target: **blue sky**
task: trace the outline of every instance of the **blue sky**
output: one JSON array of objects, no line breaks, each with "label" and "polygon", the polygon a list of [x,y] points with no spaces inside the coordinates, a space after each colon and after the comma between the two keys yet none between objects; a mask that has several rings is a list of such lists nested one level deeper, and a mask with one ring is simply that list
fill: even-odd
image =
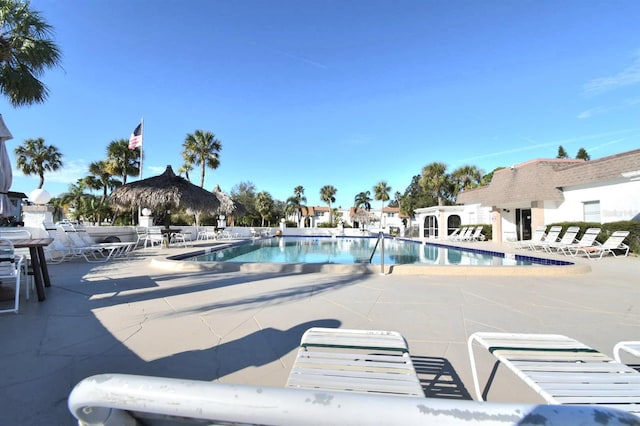
[{"label": "blue sky", "polygon": [[[181,149],[186,135],[198,129],[213,131],[222,143],[219,169],[206,169],[205,189],[219,184],[227,193],[239,182],[249,181],[279,200],[287,200],[296,185],[304,186],[309,205],[321,205],[319,188],[331,184],[338,189],[335,206],[350,207],[357,192],[369,190],[382,179],[402,194],[413,177],[432,161],[446,162],[449,171],[468,163],[487,171],[536,158],[555,157],[559,144],[573,157],[581,146],[595,159],[640,147],[640,1],[625,1],[428,1],[325,0],[321,1],[43,0],[34,0],[30,3],[55,29],[55,38],[63,53],[63,68],[48,71],[43,78],[51,93],[47,103],[14,109],[0,97],[0,111],[15,138],[7,143],[10,152],[27,138],[42,137],[63,152],[64,171],[45,174],[45,189],[57,196],[86,174],[88,163],[104,159],[108,142],[128,136],[143,116],[145,121],[143,178],[161,173],[169,163],[176,170],[182,164]],[[12,190],[28,193],[37,187],[38,178],[15,171]],[[199,185],[199,170],[194,170],[190,179]]]}]

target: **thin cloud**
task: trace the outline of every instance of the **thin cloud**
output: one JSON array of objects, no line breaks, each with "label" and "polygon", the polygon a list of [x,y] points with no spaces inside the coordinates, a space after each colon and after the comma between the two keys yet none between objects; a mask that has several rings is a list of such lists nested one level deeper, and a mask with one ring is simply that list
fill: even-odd
[{"label": "thin cloud", "polygon": [[597,107],[586,110],[577,115],[577,118],[582,120],[584,119],[588,119],[594,116],[606,113],[613,109],[612,107],[604,107],[600,106],[602,107]]},{"label": "thin cloud", "polygon": [[627,130],[622,130],[620,131],[610,132],[564,139],[565,140],[559,140],[546,143],[538,143],[528,138],[521,138],[532,144],[527,146],[494,152],[472,157],[462,160],[462,162],[469,162],[481,159],[491,158],[521,152],[530,151],[553,146],[568,145],[575,143],[582,142],[630,132]]},{"label": "thin cloud", "polygon": [[588,148],[588,152],[591,152],[596,151],[605,147],[608,146],[622,142],[628,138],[620,138],[607,142]]},{"label": "thin cloud", "polygon": [[596,78],[587,83],[583,87],[583,91],[587,94],[597,94],[623,87],[640,83],[640,54],[636,53],[632,64],[618,74],[612,76]]},{"label": "thin cloud", "polygon": [[325,65],[302,56],[295,55],[291,53],[277,49],[271,49],[272,51],[281,55],[307,64],[317,68],[323,69],[327,69],[329,68]]}]

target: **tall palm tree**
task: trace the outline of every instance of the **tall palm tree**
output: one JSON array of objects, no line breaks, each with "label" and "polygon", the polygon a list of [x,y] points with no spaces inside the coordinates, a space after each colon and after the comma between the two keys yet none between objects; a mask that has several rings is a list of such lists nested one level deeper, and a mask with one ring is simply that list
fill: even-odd
[{"label": "tall palm tree", "polygon": [[285,213],[291,215],[295,215],[299,228],[300,226],[300,221],[302,217],[302,213],[306,206],[307,199],[304,195],[304,186],[296,186],[294,189],[294,195],[290,197],[286,200],[286,204]]},{"label": "tall palm tree", "polygon": [[62,203],[66,208],[67,211],[70,212],[70,216],[75,219],[79,219],[81,215],[82,210],[83,200],[87,195],[84,191],[85,185],[82,180],[78,180],[76,184],[70,184],[68,188],[68,192],[61,194],[60,197]]},{"label": "tall palm tree", "polygon": [[354,198],[354,206],[356,210],[362,207],[363,208],[367,211],[370,211],[372,198],[370,196],[370,191],[365,191],[357,194]]},{"label": "tall palm tree", "polygon": [[274,202],[271,195],[265,191],[260,191],[256,196],[256,208],[261,217],[262,221],[261,226],[264,226],[265,218],[269,216],[273,208]]},{"label": "tall palm tree", "polygon": [[139,149],[129,149],[129,141],[126,139],[118,139],[118,140],[111,141],[107,147],[107,157],[105,161],[105,171],[113,176],[118,176],[122,181],[123,185],[127,183],[127,176],[138,176],[140,172],[141,153]]},{"label": "tall palm tree", "polygon": [[336,201],[335,196],[337,190],[334,186],[330,185],[324,185],[320,190],[320,197],[322,201],[328,204],[329,208],[329,222],[333,227],[333,220],[332,203]]},{"label": "tall palm tree", "polygon": [[469,189],[475,188],[479,186],[482,180],[483,171],[472,165],[463,165],[455,170],[451,173],[451,177],[455,184],[456,188],[456,193]]},{"label": "tall palm tree", "polygon": [[449,176],[446,172],[447,167],[446,164],[438,162],[434,162],[423,167],[420,180],[420,184],[425,190],[430,192],[436,196],[438,200],[438,205],[440,206],[444,205],[444,195],[447,189],[452,184]]},{"label": "tall palm tree", "polygon": [[120,182],[114,178],[107,170],[107,166],[106,161],[95,161],[89,164],[89,175],[84,178],[83,181],[88,188],[95,190],[102,190],[101,203],[103,203],[108,196],[109,190],[113,190]]},{"label": "tall palm tree", "polygon": [[40,181],[37,189],[41,189],[44,183],[44,171],[55,171],[63,166],[62,155],[55,145],[46,145],[43,138],[36,139],[26,139],[22,145],[15,148],[15,153],[17,157],[17,167],[26,175],[38,174]]},{"label": "tall palm tree", "polygon": [[197,130],[192,134],[187,135],[183,144],[183,149],[182,153],[185,163],[192,165],[197,164],[201,166],[201,176],[200,187],[204,187],[205,172],[206,168],[216,169],[219,165],[219,153],[222,148],[221,142],[215,138],[215,134],[209,131]]},{"label": "tall palm tree", "polygon": [[60,66],[61,56],[59,48],[51,38],[53,31],[52,27],[43,20],[39,12],[30,9],[28,2],[13,0],[1,0],[0,8],[0,91],[9,98],[10,102],[14,107],[44,102],[48,96],[48,89],[38,78],[48,69]]},{"label": "tall palm tree", "polygon": [[374,192],[374,196],[375,200],[381,201],[381,227],[384,228],[383,218],[384,216],[383,211],[384,207],[384,203],[390,199],[389,192],[391,191],[391,187],[387,183],[386,181],[380,181],[373,188]]}]

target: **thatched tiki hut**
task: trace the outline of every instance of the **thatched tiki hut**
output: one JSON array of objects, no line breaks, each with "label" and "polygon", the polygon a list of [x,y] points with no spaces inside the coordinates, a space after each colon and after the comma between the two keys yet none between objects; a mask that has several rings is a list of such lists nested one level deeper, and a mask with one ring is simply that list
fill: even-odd
[{"label": "thatched tiki hut", "polygon": [[235,217],[242,215],[246,213],[246,208],[242,204],[237,201],[233,200],[229,195],[222,191],[219,185],[217,185],[213,188],[212,193],[216,195],[220,202],[220,207],[217,209],[216,214],[226,216],[227,224],[229,226],[234,226]]},{"label": "thatched tiki hut", "polygon": [[176,176],[169,164],[165,172],[160,175],[144,179],[121,186],[111,193],[109,200],[112,205],[121,210],[132,208],[148,208],[157,213],[163,215],[168,211],[182,209],[197,216],[203,212],[212,212],[220,207],[220,201],[215,194],[197,186],[180,176]]}]

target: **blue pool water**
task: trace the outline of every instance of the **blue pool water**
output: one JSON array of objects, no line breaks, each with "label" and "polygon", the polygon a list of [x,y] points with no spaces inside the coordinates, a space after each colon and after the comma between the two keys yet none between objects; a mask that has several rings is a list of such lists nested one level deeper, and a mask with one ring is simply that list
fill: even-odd
[{"label": "blue pool water", "polygon": [[[311,263],[334,264],[356,264],[369,263],[379,265],[381,261],[381,242],[376,248],[377,238],[365,237],[288,237],[262,239],[206,253],[189,260],[206,262],[211,261],[265,263]],[[567,265],[572,263],[517,255],[505,255],[504,253],[427,243],[423,244],[418,242],[398,239],[384,239],[384,265],[416,264],[433,265],[452,265],[527,266],[545,264]]]}]

